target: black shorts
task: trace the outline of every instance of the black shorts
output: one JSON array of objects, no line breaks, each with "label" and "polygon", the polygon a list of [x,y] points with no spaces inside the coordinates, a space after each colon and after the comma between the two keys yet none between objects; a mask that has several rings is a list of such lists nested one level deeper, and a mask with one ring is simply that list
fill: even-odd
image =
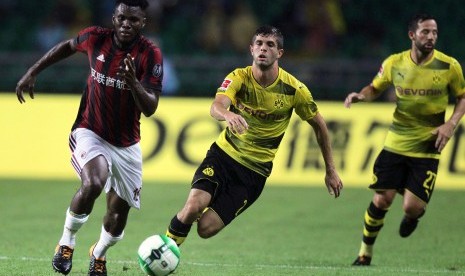
[{"label": "black shorts", "polygon": [[439,159],[431,158],[422,158],[410,157],[387,151],[383,149],[378,156],[375,162],[373,171],[374,173],[374,183],[368,187],[375,190],[383,190],[394,189],[403,195],[404,189],[408,190],[425,202],[428,203],[433,193],[438,169]]},{"label": "black shorts", "polygon": [[205,158],[196,171],[192,181],[192,188],[203,190],[208,192],[212,195],[212,199],[208,207],[218,214],[225,226],[227,225],[256,201],[260,195],[265,185],[266,177],[242,165],[233,159],[215,144],[214,142],[207,153]]}]

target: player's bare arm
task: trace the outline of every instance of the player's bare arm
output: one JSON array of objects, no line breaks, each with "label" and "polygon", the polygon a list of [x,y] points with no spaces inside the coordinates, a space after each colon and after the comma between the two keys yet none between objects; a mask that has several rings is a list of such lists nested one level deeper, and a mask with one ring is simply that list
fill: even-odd
[{"label": "player's bare arm", "polygon": [[158,106],[160,92],[149,89],[144,88],[137,78],[136,75],[136,69],[133,56],[132,58],[130,54],[127,54],[127,57],[124,59],[125,67],[121,67],[117,75],[125,80],[126,84],[128,85],[133,96],[136,104],[143,114],[147,117],[149,117],[154,114]]},{"label": "player's bare arm", "polygon": [[339,197],[343,186],[342,182],[336,170],[332,156],[332,151],[330,142],[329,133],[325,122],[323,118],[319,112],[315,117],[307,121],[312,127],[316,135],[317,141],[319,145],[325,164],[326,170],[325,183],[330,194],[330,195],[334,195],[335,198]]},{"label": "player's bare arm", "polygon": [[431,132],[433,135],[437,135],[435,146],[438,150],[439,153],[443,150],[447,143],[453,135],[456,127],[465,113],[465,95],[458,98],[454,108],[453,114],[451,116],[448,121],[443,124]]},{"label": "player's bare arm", "polygon": [[59,43],[51,49],[43,56],[32,66],[28,70],[20,80],[17,84],[16,89],[16,94],[18,99],[20,103],[24,103],[25,99],[23,94],[24,90],[28,92],[31,99],[34,99],[34,88],[37,75],[46,68],[55,63],[70,56],[76,52],[73,38]]},{"label": "player's bare arm", "polygon": [[372,101],[376,99],[381,93],[381,91],[376,90],[371,84],[361,88],[363,89],[359,92],[353,92],[349,94],[348,95],[345,100],[344,105],[346,108],[350,108],[352,103],[355,103],[365,101]]},{"label": "player's bare arm", "polygon": [[210,111],[211,116],[216,119],[220,121],[226,121],[228,126],[233,133],[237,133],[241,134],[245,132],[248,128],[248,124],[243,117],[230,111],[229,112],[229,108],[232,103],[231,99],[224,95],[216,95],[216,96],[211,106]]}]

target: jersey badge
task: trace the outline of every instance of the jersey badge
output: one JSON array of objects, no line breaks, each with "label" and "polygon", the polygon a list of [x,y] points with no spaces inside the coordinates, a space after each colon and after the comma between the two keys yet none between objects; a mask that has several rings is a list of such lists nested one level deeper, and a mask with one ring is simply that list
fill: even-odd
[{"label": "jersey badge", "polygon": [[230,85],[232,82],[233,81],[229,79],[225,79],[221,85],[219,89],[219,90],[223,91],[227,90],[227,89]]},{"label": "jersey badge", "polygon": [[210,177],[214,175],[214,169],[211,167],[206,167],[202,172],[204,175],[209,176],[210,176]]},{"label": "jersey badge", "polygon": [[85,151],[81,151],[80,154],[79,153],[81,159],[86,159],[87,157],[87,152]]},{"label": "jersey badge", "polygon": [[277,100],[276,98],[274,102],[274,106],[276,109],[280,109],[284,107],[284,103],[283,99],[279,98]]},{"label": "jersey badge", "polygon": [[160,78],[158,77],[162,76],[163,72],[163,68],[162,68],[161,64],[155,64],[154,69],[153,67],[152,73],[155,77]]}]

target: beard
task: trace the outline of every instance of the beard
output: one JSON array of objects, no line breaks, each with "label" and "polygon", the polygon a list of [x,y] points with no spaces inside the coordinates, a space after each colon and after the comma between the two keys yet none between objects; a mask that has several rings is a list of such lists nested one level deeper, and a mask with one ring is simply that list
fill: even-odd
[{"label": "beard", "polygon": [[[435,46],[433,43],[428,43],[422,44],[418,42],[415,42],[415,45],[418,50],[423,54],[426,55],[430,53],[434,50]],[[427,44],[432,44],[432,46],[427,46]]]}]

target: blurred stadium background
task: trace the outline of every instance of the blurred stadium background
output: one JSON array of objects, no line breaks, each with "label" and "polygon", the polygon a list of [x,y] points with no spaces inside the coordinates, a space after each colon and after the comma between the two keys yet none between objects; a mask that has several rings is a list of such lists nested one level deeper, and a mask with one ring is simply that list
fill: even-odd
[{"label": "blurred stadium background", "polygon": [[[188,1],[168,0],[150,0],[149,23],[144,33],[158,42],[163,50],[166,62],[166,74],[165,95],[191,97],[211,97],[224,76],[235,67],[248,65],[251,61],[247,51],[251,33],[261,24],[271,24],[281,28],[285,37],[285,55],[280,64],[307,84],[316,98],[320,100],[341,101],[349,91],[358,89],[370,81],[382,61],[388,54],[410,48],[410,43],[407,37],[407,20],[413,14],[421,11],[430,13],[437,17],[439,26],[439,36],[438,49],[458,59],[464,66],[465,56],[465,41],[462,27],[465,23],[465,12],[462,1],[444,0],[439,4],[435,1],[407,1],[399,0],[383,1],[361,0],[276,0],[272,1],[256,0],[192,0]],[[18,80],[29,66],[49,48],[63,39],[74,37],[78,30],[90,25],[110,26],[114,0],[48,0],[38,1],[16,0],[1,0],[0,5],[0,21],[2,25],[0,52],[0,92],[12,92]],[[46,93],[81,93],[88,70],[86,59],[78,55],[46,70],[40,75],[35,91]]]}]

